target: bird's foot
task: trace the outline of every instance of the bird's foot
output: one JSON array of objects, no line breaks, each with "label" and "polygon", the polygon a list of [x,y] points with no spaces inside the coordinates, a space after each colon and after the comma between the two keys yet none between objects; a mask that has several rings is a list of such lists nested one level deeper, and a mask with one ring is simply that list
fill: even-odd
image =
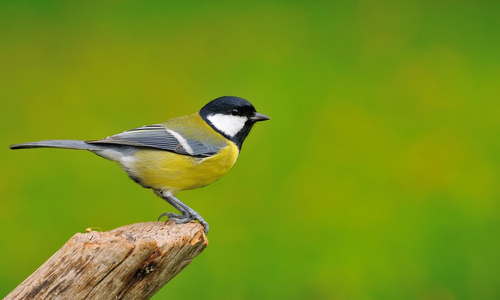
[{"label": "bird's foot", "polygon": [[159,216],[158,221],[165,216],[169,217],[168,218],[168,220],[174,220],[176,224],[183,224],[188,222],[192,220],[191,216],[187,215],[182,215],[174,213],[172,213],[166,212],[168,213],[164,213]]},{"label": "bird's foot", "polygon": [[168,220],[172,220],[177,224],[183,224],[193,220],[197,220],[203,227],[206,235],[208,233],[209,227],[208,223],[197,213],[192,214],[188,213],[180,215],[181,214],[172,213],[166,212],[168,213],[164,213],[159,216],[158,220],[159,222],[162,217],[167,216]]}]

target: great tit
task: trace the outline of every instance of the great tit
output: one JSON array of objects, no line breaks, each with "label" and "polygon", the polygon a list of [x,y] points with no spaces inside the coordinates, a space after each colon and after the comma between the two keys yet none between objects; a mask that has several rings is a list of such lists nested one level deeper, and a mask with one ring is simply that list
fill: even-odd
[{"label": "great tit", "polygon": [[117,162],[132,179],[143,187],[152,189],[156,195],[165,200],[182,214],[167,213],[161,214],[158,220],[165,216],[177,223],[185,223],[192,220],[198,220],[207,234],[209,229],[208,223],[195,211],[175,197],[178,192],[203,187],[219,179],[233,167],[238,157],[245,139],[256,122],[270,120],[268,116],[257,112],[250,102],[242,98],[230,96],[224,96],[209,102],[197,113],[169,120],[160,124],[149,125],[129,130],[103,139],[87,141],[75,140],[49,140],[11,145],[10,149],[37,148],[43,147],[88,150],[104,158]]}]

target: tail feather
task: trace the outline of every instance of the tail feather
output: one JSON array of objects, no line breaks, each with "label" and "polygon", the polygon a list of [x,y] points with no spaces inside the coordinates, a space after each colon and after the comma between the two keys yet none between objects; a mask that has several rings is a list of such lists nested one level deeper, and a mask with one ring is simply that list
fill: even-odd
[{"label": "tail feather", "polygon": [[67,149],[88,150],[99,150],[103,148],[98,145],[89,144],[84,141],[76,140],[44,140],[46,141],[33,142],[10,145],[10,149],[18,149],[41,148],[62,148]]}]

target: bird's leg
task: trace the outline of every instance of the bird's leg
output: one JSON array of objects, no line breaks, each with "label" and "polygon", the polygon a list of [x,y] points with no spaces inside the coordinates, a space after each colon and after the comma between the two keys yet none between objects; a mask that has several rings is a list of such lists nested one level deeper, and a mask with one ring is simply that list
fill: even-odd
[{"label": "bird's leg", "polygon": [[174,220],[176,224],[181,224],[186,223],[192,220],[197,220],[203,226],[205,230],[205,234],[207,234],[209,229],[209,225],[203,218],[201,215],[188,206],[186,205],[177,198],[167,191],[154,190],[155,194],[166,201],[181,213],[181,215],[173,213],[164,213],[158,217],[158,221],[164,216],[168,216],[168,218]]},{"label": "bird's leg", "polygon": [[191,219],[188,213],[176,203],[171,201],[168,197],[172,194],[165,192],[164,192],[160,190],[154,190],[155,194],[166,201],[181,213],[181,215],[174,213],[169,213],[171,212],[164,213],[159,216],[158,221],[163,217],[166,216],[170,219],[173,219],[176,223],[180,224],[185,223],[190,221]]}]

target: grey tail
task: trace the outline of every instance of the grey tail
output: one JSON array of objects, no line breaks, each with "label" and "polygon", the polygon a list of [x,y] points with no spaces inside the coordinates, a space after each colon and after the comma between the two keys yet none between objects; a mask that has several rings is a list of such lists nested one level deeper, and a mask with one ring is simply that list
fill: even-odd
[{"label": "grey tail", "polygon": [[10,146],[11,149],[18,149],[41,148],[62,148],[67,149],[88,150],[99,150],[103,147],[98,145],[89,144],[84,141],[78,140],[46,140],[44,141],[24,143],[11,145]]}]

